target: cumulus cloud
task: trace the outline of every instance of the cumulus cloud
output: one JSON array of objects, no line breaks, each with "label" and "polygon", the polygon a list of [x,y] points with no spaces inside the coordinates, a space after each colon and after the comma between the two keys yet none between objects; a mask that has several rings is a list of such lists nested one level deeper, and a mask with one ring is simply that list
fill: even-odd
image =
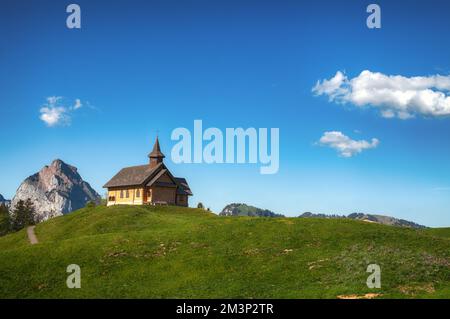
[{"label": "cumulus cloud", "polygon": [[46,123],[49,127],[55,126],[59,124],[66,124],[66,125],[70,123],[70,118],[67,114],[66,109],[62,107],[42,107],[40,110],[41,116],[40,114],[40,119]]},{"label": "cumulus cloud", "polygon": [[381,115],[386,118],[393,118],[408,119],[418,115],[433,117],[450,116],[450,76],[435,75],[427,76],[406,77],[399,75],[386,75],[382,73],[365,70],[355,77],[349,79],[343,72],[338,71],[334,77],[317,82],[312,89],[314,94],[328,96],[329,100],[338,103],[350,103],[358,107],[371,106],[379,109]]},{"label": "cumulus cloud", "polygon": [[75,99],[74,105],[71,107],[66,107],[62,102],[63,98],[59,96],[52,96],[46,98],[47,102],[40,108],[40,119],[45,122],[47,126],[51,127],[61,125],[70,125],[71,121],[71,113],[77,110],[82,107],[81,99]]},{"label": "cumulus cloud", "polygon": [[349,137],[338,131],[328,131],[330,132],[325,132],[318,142],[319,145],[326,146],[330,147],[338,151],[340,156],[348,158],[362,152],[363,150],[375,148],[380,144],[379,139],[373,138],[370,142],[365,140],[353,140]]}]

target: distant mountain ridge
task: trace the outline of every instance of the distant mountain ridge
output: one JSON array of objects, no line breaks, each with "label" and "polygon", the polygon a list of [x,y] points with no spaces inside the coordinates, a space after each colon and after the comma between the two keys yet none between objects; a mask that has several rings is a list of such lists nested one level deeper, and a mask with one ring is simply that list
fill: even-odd
[{"label": "distant mountain ridge", "polygon": [[357,213],[352,213],[347,216],[343,215],[337,215],[315,214],[308,212],[299,216],[299,218],[338,218],[358,220],[377,223],[387,225],[401,227],[406,227],[418,229],[428,228],[427,227],[410,221],[389,216],[375,214]]},{"label": "distant mountain ridge", "polygon": [[[297,217],[302,218],[313,218],[336,219],[350,219],[370,222],[399,227],[407,227],[417,229],[422,229],[427,227],[408,220],[400,219],[394,217],[376,214],[356,213],[349,214],[348,216],[340,215],[315,214],[310,212],[306,212]],[[278,214],[272,211],[241,203],[232,203],[225,206],[219,214],[221,216],[239,216],[262,217],[286,217],[282,214]]]},{"label": "distant mountain ridge", "polygon": [[267,209],[263,209],[241,203],[233,203],[224,207],[222,211],[218,214],[221,216],[240,216],[261,217],[286,217],[283,215],[277,214]]}]

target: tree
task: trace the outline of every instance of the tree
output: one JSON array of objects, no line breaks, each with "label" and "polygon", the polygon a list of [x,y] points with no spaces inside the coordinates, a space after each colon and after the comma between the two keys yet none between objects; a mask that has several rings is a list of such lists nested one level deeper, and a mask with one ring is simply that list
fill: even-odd
[{"label": "tree", "polygon": [[17,231],[27,226],[36,224],[37,218],[34,206],[31,200],[29,198],[25,201],[19,200],[15,206],[12,212],[12,229]]},{"label": "tree", "polygon": [[3,204],[0,204],[0,236],[2,236],[8,233],[10,230],[11,223],[9,211],[7,207]]},{"label": "tree", "polygon": [[88,201],[86,204],[85,208],[91,209],[96,207],[96,203],[93,201]]},{"label": "tree", "polygon": [[197,206],[197,208],[202,209],[204,209],[204,206],[202,202],[199,202]]}]

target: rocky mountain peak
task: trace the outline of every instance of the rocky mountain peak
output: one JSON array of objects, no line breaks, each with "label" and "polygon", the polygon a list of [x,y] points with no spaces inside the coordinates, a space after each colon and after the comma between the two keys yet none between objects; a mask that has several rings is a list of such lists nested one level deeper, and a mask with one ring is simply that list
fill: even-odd
[{"label": "rocky mountain peak", "polygon": [[19,200],[25,200],[29,197],[33,202],[40,220],[45,220],[49,218],[65,214],[77,209],[84,207],[87,202],[92,201],[99,201],[100,197],[90,185],[81,178],[76,167],[68,164],[58,158],[49,165],[44,166],[40,171],[28,177],[24,181],[19,187],[11,204],[13,208]]},{"label": "rocky mountain peak", "polygon": [[4,197],[0,194],[0,202],[1,202],[5,201]]},{"label": "rocky mountain peak", "polygon": [[50,165],[50,167],[53,167],[57,169],[67,169],[74,168],[74,167],[70,165],[65,163],[65,162],[60,159],[54,159]]}]

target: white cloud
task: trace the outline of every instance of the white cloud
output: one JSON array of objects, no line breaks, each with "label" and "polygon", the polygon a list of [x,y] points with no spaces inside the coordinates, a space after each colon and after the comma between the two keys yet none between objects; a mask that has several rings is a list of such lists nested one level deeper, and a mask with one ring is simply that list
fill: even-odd
[{"label": "white cloud", "polygon": [[47,102],[40,109],[40,119],[45,122],[47,126],[51,127],[61,125],[70,125],[71,121],[71,113],[72,113],[82,107],[81,99],[75,99],[74,106],[72,107],[67,107],[62,104],[62,97],[56,96],[52,96],[46,98]]},{"label": "white cloud", "polygon": [[48,104],[55,105],[59,102],[58,101],[62,99],[62,97],[60,96],[50,96],[52,97],[47,97],[47,100]]},{"label": "white cloud", "polygon": [[40,119],[46,123],[50,127],[58,125],[68,125],[70,122],[70,118],[67,113],[67,110],[63,107],[42,107],[40,110],[41,116],[40,114]]},{"label": "white cloud", "polygon": [[387,75],[377,72],[373,72],[366,70],[350,80],[343,72],[338,71],[335,76],[328,80],[318,81],[311,91],[317,95],[325,95],[329,97],[329,100],[339,103],[351,103],[358,107],[370,106],[378,108],[382,116],[386,118],[393,118],[408,119],[418,115],[434,117],[446,116],[450,115],[450,76],[435,75],[427,76],[406,77],[399,75]]},{"label": "white cloud", "polygon": [[76,99],[75,101],[75,105],[74,103],[73,109],[76,110],[82,107],[84,105],[82,104],[80,99]]},{"label": "white cloud", "polygon": [[365,140],[353,140],[341,132],[337,131],[330,131],[323,134],[318,143],[323,146],[327,146],[337,150],[340,156],[348,158],[352,156],[362,152],[363,150],[375,148],[379,145],[379,139],[373,138],[370,142]]}]

